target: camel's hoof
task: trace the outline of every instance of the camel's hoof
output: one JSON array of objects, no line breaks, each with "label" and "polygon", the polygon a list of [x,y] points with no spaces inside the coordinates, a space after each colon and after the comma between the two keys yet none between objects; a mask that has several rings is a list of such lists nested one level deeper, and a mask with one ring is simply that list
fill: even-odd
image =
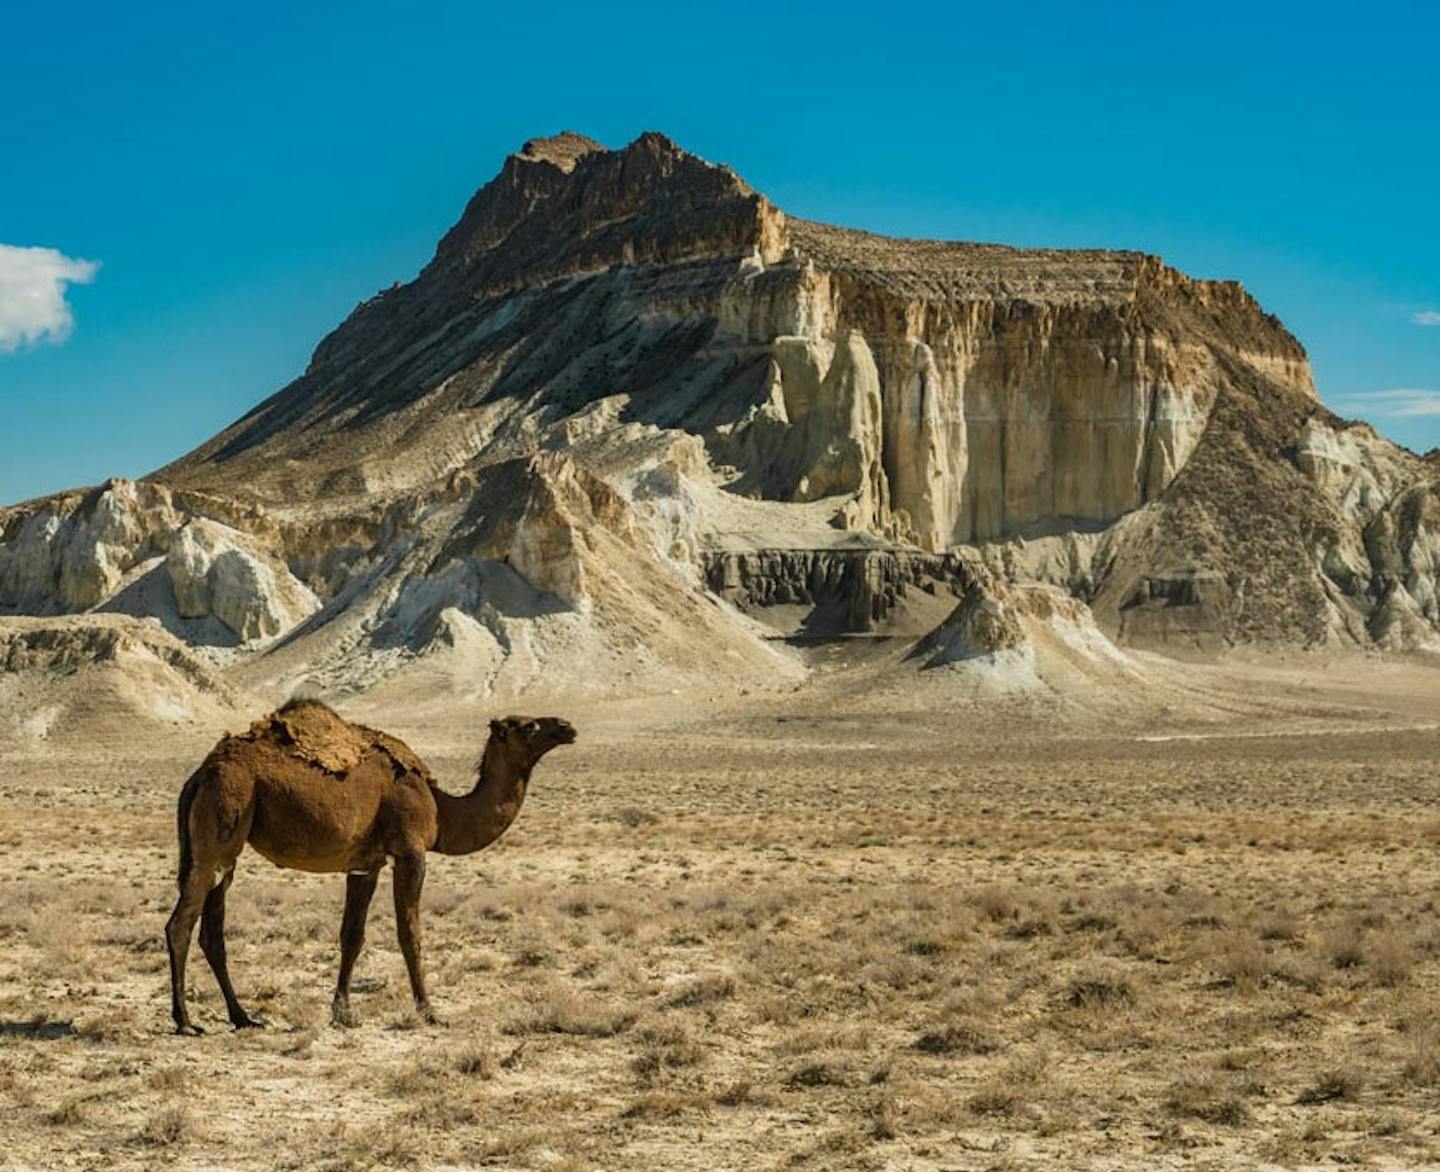
[{"label": "camel's hoof", "polygon": [[266,1023],[262,1020],[256,1019],[242,1013],[238,1018],[232,1018],[232,1023],[237,1030],[261,1029],[266,1028]]},{"label": "camel's hoof", "polygon": [[347,1005],[343,1006],[338,1004],[332,1007],[332,1025],[341,1028],[356,1028],[360,1023],[359,1015]]},{"label": "camel's hoof", "polygon": [[437,1015],[429,1005],[423,1005],[416,1008],[417,1015],[424,1025],[439,1027],[444,1027],[449,1024]]},{"label": "camel's hoof", "polygon": [[185,1022],[176,1024],[175,1033],[179,1036],[203,1036],[205,1032],[204,1029],[189,1022]]}]

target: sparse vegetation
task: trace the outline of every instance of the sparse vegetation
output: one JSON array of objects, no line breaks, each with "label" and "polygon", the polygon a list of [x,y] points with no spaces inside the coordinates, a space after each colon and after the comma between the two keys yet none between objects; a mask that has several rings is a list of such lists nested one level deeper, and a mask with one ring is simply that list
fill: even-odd
[{"label": "sparse vegetation", "polygon": [[[926,1167],[963,1137],[986,1168],[1028,1150],[1034,1162],[1137,1170],[1200,1153],[1217,1166],[1366,1162],[1412,1168],[1440,1161],[1426,1106],[1440,1082],[1440,861],[1416,795],[1433,795],[1435,732],[1168,743],[1021,738],[984,748],[939,729],[886,736],[883,761],[837,746],[787,753],[795,724],[740,723],[665,734],[664,775],[645,781],[647,819],[632,828],[613,816],[636,759],[629,745],[580,742],[572,772],[537,790],[505,845],[474,860],[433,859],[427,883],[426,945],[448,1029],[414,1018],[387,899],[377,899],[353,991],[362,1027],[328,1027],[340,890],[334,880],[241,863],[229,926],[231,961],[272,1028],[232,1035],[197,951],[191,1011],[211,1036],[180,1045],[169,1034],[159,930],[173,895],[170,793],[191,758],[117,764],[81,817],[73,810],[74,762],[30,762],[0,777],[0,837],[16,841],[0,881],[0,1094],[10,1106],[8,1148],[36,1166],[81,1166],[96,1149],[126,1172],[172,1163],[339,1172],[447,1166],[565,1169],[670,1167],[703,1136],[714,1167]],[[804,1137],[776,1131],[779,1118],[804,1118]]]},{"label": "sparse vegetation", "polygon": [[623,1031],[635,1020],[636,1013],[620,1005],[604,1001],[556,983],[534,996],[528,1008],[507,1023],[504,1031],[511,1034],[564,1034],[596,1038],[610,1037]]},{"label": "sparse vegetation", "polygon": [[1167,1097],[1167,1105],[1171,1111],[1179,1115],[1229,1127],[1241,1126],[1250,1118],[1250,1109],[1232,1081],[1209,1073],[1184,1077],[1172,1087]]},{"label": "sparse vegetation", "polygon": [[672,1007],[689,1007],[703,1005],[730,998],[735,995],[735,983],[732,977],[724,975],[699,978],[689,982],[668,997],[667,1004]]},{"label": "sparse vegetation", "polygon": [[1071,1007],[1086,1009],[1104,1009],[1129,1005],[1134,1001],[1135,995],[1129,978],[1122,972],[1113,969],[1086,971],[1070,979],[1066,993],[1066,1000]]},{"label": "sparse vegetation", "polygon": [[997,1044],[991,1032],[973,1023],[967,1022],[952,1022],[923,1034],[914,1042],[914,1048],[926,1054],[941,1055],[963,1054],[974,1055],[988,1054],[997,1049]]},{"label": "sparse vegetation", "polygon": [[136,1142],[147,1147],[169,1147],[182,1143],[190,1136],[192,1128],[188,1111],[183,1106],[168,1106],[152,1112],[146,1119],[136,1137]]},{"label": "sparse vegetation", "polygon": [[1352,1100],[1359,1094],[1361,1081],[1357,1072],[1350,1069],[1336,1067],[1324,1071],[1300,1093],[1295,1102],[1303,1105],[1311,1105],[1332,1102],[1338,1100]]}]

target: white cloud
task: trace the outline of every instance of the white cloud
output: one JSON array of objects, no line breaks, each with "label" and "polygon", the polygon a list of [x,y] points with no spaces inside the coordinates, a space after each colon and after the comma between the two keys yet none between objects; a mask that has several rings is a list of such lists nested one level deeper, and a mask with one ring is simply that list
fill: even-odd
[{"label": "white cloud", "polygon": [[47,340],[56,343],[64,342],[73,327],[73,318],[66,297],[68,283],[90,283],[99,267],[98,262],[68,258],[54,248],[22,247],[0,244],[0,353],[14,352],[22,346]]},{"label": "white cloud", "polygon": [[1411,321],[1415,324],[1423,326],[1440,326],[1440,311],[1427,309],[1413,313]]},{"label": "white cloud", "polygon": [[1378,418],[1411,418],[1440,416],[1440,389],[1398,388],[1350,395],[1337,400],[1333,409],[1342,414],[1352,414]]}]

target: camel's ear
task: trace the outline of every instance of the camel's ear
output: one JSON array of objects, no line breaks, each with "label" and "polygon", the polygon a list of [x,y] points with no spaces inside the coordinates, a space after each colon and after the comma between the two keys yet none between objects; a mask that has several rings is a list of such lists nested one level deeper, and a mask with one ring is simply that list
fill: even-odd
[{"label": "camel's ear", "polygon": [[489,725],[492,735],[499,740],[505,741],[508,731],[508,726],[503,722],[499,720],[491,720]]}]

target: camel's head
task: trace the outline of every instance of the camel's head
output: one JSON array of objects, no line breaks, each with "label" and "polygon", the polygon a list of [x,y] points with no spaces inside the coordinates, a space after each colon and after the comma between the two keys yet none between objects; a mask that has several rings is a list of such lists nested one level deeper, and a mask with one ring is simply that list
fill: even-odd
[{"label": "camel's head", "polygon": [[489,722],[492,740],[498,740],[508,752],[523,754],[532,762],[558,746],[574,743],[577,738],[577,731],[568,721],[555,717],[538,717],[511,716]]}]

